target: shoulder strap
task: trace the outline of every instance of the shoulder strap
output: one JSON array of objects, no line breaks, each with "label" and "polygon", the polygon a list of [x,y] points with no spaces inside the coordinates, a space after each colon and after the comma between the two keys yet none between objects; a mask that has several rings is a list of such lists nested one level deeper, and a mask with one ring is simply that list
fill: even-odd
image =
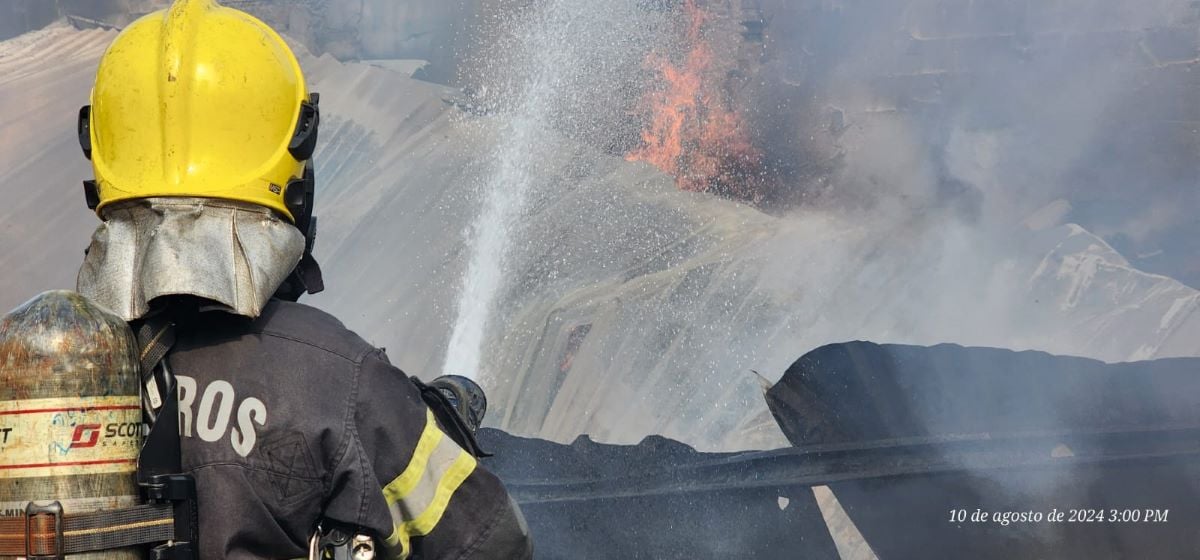
[{"label": "shoulder strap", "polygon": [[165,313],[159,313],[141,321],[135,332],[138,345],[141,378],[143,389],[143,410],[148,421],[152,426],[157,418],[158,411],[164,404],[163,394],[172,394],[167,392],[166,382],[171,380],[165,378],[166,370],[165,359],[175,341],[175,325]]},{"label": "shoulder strap", "polygon": [[172,512],[173,539],[153,549],[151,557],[178,560],[196,560],[198,553],[198,512],[195,483],[191,476],[183,473],[179,421],[177,384],[169,366],[168,354],[176,341],[176,327],[170,314],[162,313],[144,319],[135,331],[139,346],[139,359],[144,390],[143,406],[150,428],[138,457],[137,481],[152,504],[169,506]]}]

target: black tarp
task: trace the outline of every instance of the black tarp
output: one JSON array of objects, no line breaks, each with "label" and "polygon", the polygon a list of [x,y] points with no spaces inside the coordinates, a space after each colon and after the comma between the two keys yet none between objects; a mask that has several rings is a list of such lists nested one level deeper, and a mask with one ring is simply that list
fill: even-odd
[{"label": "black tarp", "polygon": [[[535,540],[538,559],[624,558],[663,559],[746,558],[837,558],[837,553],[809,487],[794,485],[689,490],[688,475],[673,476],[682,468],[716,460],[735,458],[735,454],[701,453],[681,443],[652,435],[636,446],[599,444],[583,436],[570,445],[512,436],[496,430],[482,429],[479,435],[482,446],[496,455],[483,463],[501,477],[522,506]],[[649,475],[679,482],[676,490],[621,497],[622,482]],[[574,489],[579,483],[607,481],[606,489],[581,497]],[[747,484],[755,477],[747,473]]]},{"label": "black tarp", "polygon": [[[769,406],[794,448],[748,453],[700,453],[681,443],[652,435],[636,446],[598,444],[583,436],[569,446],[482,429],[479,440],[497,455],[485,461],[523,506],[537,544],[537,558],[837,558],[837,553],[809,487],[827,483],[876,554],[884,560],[919,558],[1052,558],[1057,559],[1200,558],[1200,359],[1173,359],[1117,364],[1040,353],[941,345],[929,348],[856,342],[824,346],[801,357],[766,395]],[[993,517],[998,514],[1031,516],[1004,524]],[[1052,522],[1047,516],[1058,511],[1064,519]],[[952,511],[962,511],[966,520],[952,519]]]},{"label": "black tarp", "polygon": [[[1042,442],[1047,462],[1036,467],[972,465],[963,472],[866,479],[829,485],[880,558],[1200,558],[1200,464],[1194,454],[1178,453],[1177,436],[1191,437],[1200,423],[1200,359],[1172,359],[1114,364],[1042,353],[944,345],[921,347],[856,342],[825,346],[802,356],[767,394],[768,403],[789,440],[798,447],[869,443],[908,438],[952,442],[965,437],[982,445],[1004,441]],[[1119,443],[1150,451],[1137,458],[1103,463],[1072,462],[1085,448],[1098,455],[1114,451]],[[1043,520],[1002,525],[994,520],[971,522],[977,510],[993,519],[997,512],[1042,513]],[[1044,516],[1056,509],[1067,514],[1061,522],[1049,522]],[[951,510],[966,510],[967,522],[951,522]],[[1069,521],[1073,510],[1084,510],[1083,521]],[[940,453],[935,443],[928,453]]]}]

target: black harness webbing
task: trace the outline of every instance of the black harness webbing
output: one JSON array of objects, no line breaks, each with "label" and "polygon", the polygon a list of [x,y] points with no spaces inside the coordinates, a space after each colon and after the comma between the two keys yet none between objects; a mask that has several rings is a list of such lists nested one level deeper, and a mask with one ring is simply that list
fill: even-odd
[{"label": "black harness webbing", "polygon": [[171,541],[175,539],[173,506],[168,503],[140,505],[128,508],[89,513],[63,515],[60,508],[53,505],[29,505],[24,516],[9,516],[0,518],[0,556],[23,556],[29,558],[60,558],[65,555]]},{"label": "black harness webbing", "polygon": [[198,511],[194,478],[183,473],[179,423],[177,383],[170,370],[167,355],[176,341],[175,325],[165,313],[147,318],[137,329],[141,372],[145,387],[144,408],[154,413],[153,390],[157,389],[161,404],[156,413],[147,417],[151,427],[138,458],[137,480],[151,504],[168,504],[172,509],[173,538],[168,541],[148,541],[145,545],[155,542],[166,543],[152,548],[151,557],[157,560],[193,560],[198,557]]},{"label": "black harness webbing", "polygon": [[152,425],[157,419],[157,409],[164,405],[161,395],[165,394],[165,367],[161,367],[167,354],[175,342],[175,333],[174,324],[160,314],[143,321],[138,327],[135,334],[139,347],[139,361],[143,390],[143,410]]}]

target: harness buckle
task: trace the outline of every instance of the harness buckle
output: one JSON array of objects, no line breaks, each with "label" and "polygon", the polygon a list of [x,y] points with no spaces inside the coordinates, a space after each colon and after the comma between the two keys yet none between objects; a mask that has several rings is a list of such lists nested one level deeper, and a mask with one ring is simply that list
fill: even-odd
[{"label": "harness buckle", "polygon": [[[43,503],[29,502],[25,507],[25,559],[30,560],[64,560],[63,519],[63,509],[61,503],[57,501]],[[52,516],[54,525],[54,539],[50,554],[35,554],[33,523],[34,518],[47,515]]]},{"label": "harness buckle", "polygon": [[175,539],[152,549],[149,556],[150,560],[195,560],[198,556],[198,521],[197,498],[195,480],[191,475],[181,474],[164,474],[151,476],[148,481],[140,484],[148,500],[157,503],[169,503],[173,505],[174,533]]}]

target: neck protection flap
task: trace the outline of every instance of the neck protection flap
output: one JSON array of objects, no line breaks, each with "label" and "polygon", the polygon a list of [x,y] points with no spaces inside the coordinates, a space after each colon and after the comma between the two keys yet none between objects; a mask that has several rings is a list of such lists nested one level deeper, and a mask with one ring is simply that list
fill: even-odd
[{"label": "neck protection flap", "polygon": [[95,232],[78,277],[77,291],[129,321],[146,316],[154,298],[173,295],[192,295],[209,300],[216,309],[252,318],[257,317],[271,296],[297,265],[304,253],[306,239],[295,227],[266,208],[224,200],[195,198],[150,198],[116,205],[104,211],[104,221]]}]

